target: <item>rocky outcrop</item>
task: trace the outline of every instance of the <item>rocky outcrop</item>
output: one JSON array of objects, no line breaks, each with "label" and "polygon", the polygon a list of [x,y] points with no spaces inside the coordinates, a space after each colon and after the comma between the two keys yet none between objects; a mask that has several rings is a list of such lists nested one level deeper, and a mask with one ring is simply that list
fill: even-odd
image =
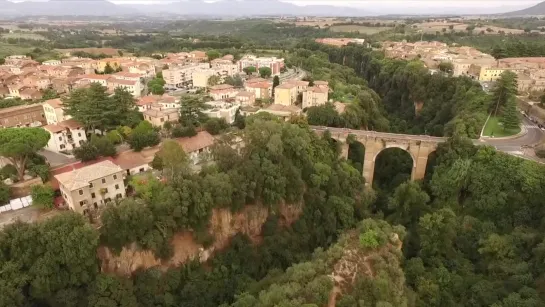
[{"label": "rocky outcrop", "polygon": [[[99,247],[98,256],[101,262],[102,271],[123,275],[127,275],[141,268],[160,267],[165,269],[169,267],[178,266],[197,258],[201,262],[206,262],[216,252],[228,246],[232,237],[239,233],[247,235],[254,243],[259,244],[261,237],[261,230],[270,213],[266,207],[258,205],[249,205],[239,212],[234,213],[227,209],[213,209],[209,224],[209,233],[213,236],[214,240],[212,244],[206,248],[195,240],[191,231],[180,232],[174,235],[171,241],[174,256],[167,260],[160,260],[152,251],[140,249],[135,243],[123,248],[120,254],[116,256],[108,247]],[[301,205],[280,205],[277,213],[280,218],[280,225],[288,226],[298,219],[302,211]]]}]

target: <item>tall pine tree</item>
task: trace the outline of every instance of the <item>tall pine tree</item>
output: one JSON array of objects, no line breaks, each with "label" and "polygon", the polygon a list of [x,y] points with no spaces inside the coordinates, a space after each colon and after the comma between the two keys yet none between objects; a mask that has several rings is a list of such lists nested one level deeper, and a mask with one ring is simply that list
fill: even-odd
[{"label": "tall pine tree", "polygon": [[503,107],[501,120],[504,129],[509,130],[515,129],[519,127],[520,123],[520,118],[516,108],[516,102],[514,97],[510,97],[507,101],[504,107]]}]

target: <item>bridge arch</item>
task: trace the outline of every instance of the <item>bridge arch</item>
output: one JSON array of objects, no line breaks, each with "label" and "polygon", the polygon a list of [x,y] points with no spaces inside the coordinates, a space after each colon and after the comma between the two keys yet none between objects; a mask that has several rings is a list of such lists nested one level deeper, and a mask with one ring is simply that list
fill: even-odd
[{"label": "bridge arch", "polygon": [[376,158],[381,151],[387,148],[396,147],[407,151],[413,159],[413,167],[411,173],[411,180],[417,180],[424,179],[429,154],[435,151],[439,143],[445,142],[446,138],[417,135],[409,135],[386,133],[370,131],[345,129],[343,128],[317,127],[315,126],[311,127],[316,133],[321,134],[327,130],[329,130],[331,137],[342,142],[341,149],[341,154],[344,159],[348,157],[349,146],[347,142],[348,138],[354,138],[365,146],[365,154],[363,166],[363,176],[368,187],[372,185],[375,168]]}]

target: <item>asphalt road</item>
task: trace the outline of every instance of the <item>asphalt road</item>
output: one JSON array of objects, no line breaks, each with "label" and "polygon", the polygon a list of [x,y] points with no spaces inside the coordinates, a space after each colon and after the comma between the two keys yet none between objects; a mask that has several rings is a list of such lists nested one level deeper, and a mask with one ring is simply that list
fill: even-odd
[{"label": "asphalt road", "polygon": [[526,127],[527,133],[519,137],[511,138],[499,139],[489,138],[485,138],[475,141],[476,144],[484,144],[494,146],[497,150],[507,152],[518,152],[522,151],[523,147],[529,146],[533,146],[541,143],[545,136],[545,132],[538,128],[537,125],[532,122],[527,118],[523,116],[522,124]]}]

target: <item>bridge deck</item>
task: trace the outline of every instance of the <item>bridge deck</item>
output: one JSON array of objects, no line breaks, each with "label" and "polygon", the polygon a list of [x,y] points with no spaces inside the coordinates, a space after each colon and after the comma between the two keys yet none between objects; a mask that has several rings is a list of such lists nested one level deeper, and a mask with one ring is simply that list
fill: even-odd
[{"label": "bridge deck", "polygon": [[422,141],[427,142],[444,142],[448,139],[444,137],[436,137],[424,135],[414,135],[400,134],[380,132],[363,130],[356,130],[345,128],[338,128],[319,126],[311,126],[311,129],[315,131],[324,131],[329,130],[333,134],[341,133],[344,134],[352,134],[356,136],[382,138],[387,139],[410,140]]}]

